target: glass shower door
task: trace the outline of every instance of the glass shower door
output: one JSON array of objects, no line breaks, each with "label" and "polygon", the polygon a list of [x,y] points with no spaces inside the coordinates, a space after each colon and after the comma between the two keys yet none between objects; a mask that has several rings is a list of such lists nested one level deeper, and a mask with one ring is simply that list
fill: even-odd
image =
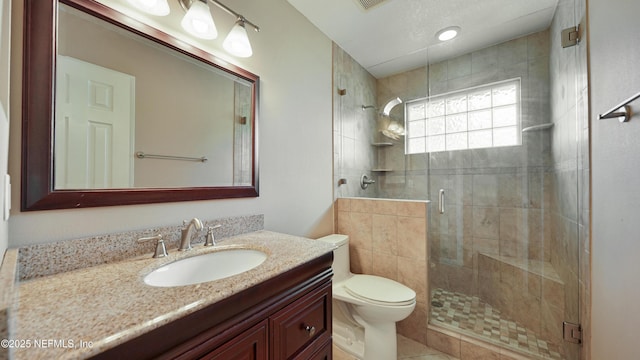
[{"label": "glass shower door", "polygon": [[[560,1],[552,28],[500,44],[429,65],[429,95],[425,101],[425,150],[428,154],[428,190],[431,201],[429,228],[429,280],[431,296],[429,322],[534,358],[557,359],[579,359],[580,346],[563,341],[563,322],[580,323],[579,298],[579,244],[586,227],[580,215],[588,205],[580,204],[586,178],[578,163],[588,154],[581,152],[576,134],[580,119],[579,88],[575,71],[567,71],[581,59],[580,48],[564,49],[559,44],[559,28],[575,20],[576,4],[572,1]],[[517,84],[517,102],[506,101],[504,91],[506,84]],[[407,128],[411,129],[411,104],[407,104]],[[407,134],[407,152],[411,152],[412,134]]]}]

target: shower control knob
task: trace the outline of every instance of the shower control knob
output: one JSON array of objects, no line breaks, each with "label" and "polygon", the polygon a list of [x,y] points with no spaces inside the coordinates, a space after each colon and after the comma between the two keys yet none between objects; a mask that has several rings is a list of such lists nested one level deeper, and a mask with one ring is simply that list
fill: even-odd
[{"label": "shower control knob", "polygon": [[308,325],[304,327],[304,330],[308,332],[309,333],[309,337],[311,337],[315,334],[316,330],[317,329],[313,326],[310,326]]},{"label": "shower control knob", "polygon": [[364,173],[361,177],[360,181],[360,185],[363,190],[367,189],[369,185],[374,184],[376,181],[372,179],[371,179],[365,174]]}]

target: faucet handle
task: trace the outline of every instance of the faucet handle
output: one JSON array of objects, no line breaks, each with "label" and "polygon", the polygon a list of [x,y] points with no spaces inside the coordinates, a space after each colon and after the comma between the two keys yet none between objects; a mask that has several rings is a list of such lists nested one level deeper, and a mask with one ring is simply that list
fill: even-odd
[{"label": "faucet handle", "polygon": [[155,236],[139,238],[137,241],[140,242],[146,242],[155,240],[156,242],[156,248],[154,253],[153,258],[158,258],[165,257],[168,255],[166,249],[165,242],[164,244],[163,235],[159,234]]},{"label": "faucet handle", "polygon": [[216,224],[218,225],[208,227],[208,230],[205,243],[204,242],[204,246],[215,246],[216,244],[213,232],[214,229],[222,227],[222,225],[220,224]]}]

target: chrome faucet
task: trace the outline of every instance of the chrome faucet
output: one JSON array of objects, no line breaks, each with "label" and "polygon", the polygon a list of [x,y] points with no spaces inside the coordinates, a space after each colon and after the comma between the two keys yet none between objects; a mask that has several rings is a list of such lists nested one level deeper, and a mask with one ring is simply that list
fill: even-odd
[{"label": "chrome faucet", "polygon": [[191,239],[194,226],[197,231],[203,230],[203,224],[198,218],[194,218],[190,221],[184,220],[184,227],[181,231],[181,241],[179,249],[181,251],[186,251],[192,249],[191,244]]}]

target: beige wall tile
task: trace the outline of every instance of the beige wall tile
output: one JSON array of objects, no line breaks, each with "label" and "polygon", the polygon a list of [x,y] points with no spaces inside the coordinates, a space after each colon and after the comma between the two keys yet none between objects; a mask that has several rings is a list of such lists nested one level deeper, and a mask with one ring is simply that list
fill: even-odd
[{"label": "beige wall tile", "polygon": [[400,282],[416,291],[417,306],[413,313],[406,319],[398,324],[398,333],[426,345],[427,339],[428,306],[427,245],[427,202],[360,199],[353,198],[338,200],[337,228],[339,232],[350,236],[351,272],[382,276]]},{"label": "beige wall tile", "polygon": [[426,227],[426,219],[403,217],[398,217],[398,255],[404,257],[426,261],[426,248],[427,244]]},{"label": "beige wall tile", "polygon": [[473,248],[474,252],[477,252],[487,254],[491,254],[498,255],[499,251],[499,239],[491,239],[479,237],[473,237]]},{"label": "beige wall tile", "polygon": [[422,202],[414,202],[406,201],[404,202],[398,202],[397,207],[397,215],[400,216],[422,218],[426,218],[427,212],[428,203]]},{"label": "beige wall tile", "polygon": [[426,262],[402,257],[398,257],[398,281],[409,287],[415,291],[418,301],[428,301],[427,285],[428,278]]},{"label": "beige wall tile", "polygon": [[374,214],[396,215],[398,206],[398,202],[390,200],[372,200],[370,206],[371,204],[371,209],[368,211]]},{"label": "beige wall tile", "polygon": [[445,353],[459,358],[461,354],[460,349],[460,338],[456,337],[450,336],[441,332],[428,329],[427,332],[427,344],[428,346]]},{"label": "beige wall tile", "polygon": [[354,247],[368,250],[372,250],[373,241],[372,240],[372,215],[367,213],[360,213],[352,212],[350,217],[351,219],[351,227],[349,235],[350,237],[350,243],[352,243]]},{"label": "beige wall tile", "polygon": [[372,242],[373,250],[377,252],[397,255],[398,234],[397,233],[397,217],[393,215],[380,215],[374,214],[372,217]]},{"label": "beige wall tile", "polygon": [[339,211],[337,215],[337,224],[336,228],[338,233],[341,234],[350,235],[354,233],[353,226],[351,219],[351,212]]},{"label": "beige wall tile", "polygon": [[352,246],[350,246],[350,258],[351,272],[359,274],[372,274],[373,270],[373,251],[369,250],[360,249]]},{"label": "beige wall tile", "polygon": [[414,340],[422,344],[427,345],[427,318],[428,314],[426,305],[423,303],[417,303],[415,309],[411,315],[404,320],[397,323],[397,333]]},{"label": "beige wall tile", "polygon": [[340,211],[350,211],[351,206],[350,205],[351,203],[351,199],[345,198],[338,198],[336,201],[337,210]]},{"label": "beige wall tile", "polygon": [[541,319],[542,317],[540,335],[545,338],[553,341],[558,344],[563,344],[562,322],[567,320],[564,315],[564,311],[562,307],[557,307],[552,304],[547,302],[543,299],[541,306]]},{"label": "beige wall tile", "polygon": [[527,202],[523,192],[523,176],[516,174],[504,174],[502,175],[497,175],[498,181],[498,205],[504,207],[519,207],[526,206]]},{"label": "beige wall tile", "polygon": [[500,216],[498,207],[473,207],[473,236],[477,237],[495,239],[499,239],[499,230],[500,232],[499,221]]},{"label": "beige wall tile", "polygon": [[487,344],[483,344],[481,345],[471,339],[467,338],[463,338],[461,342],[461,346],[460,353],[461,351],[460,359],[467,360],[500,360],[500,349],[494,346]]},{"label": "beige wall tile", "polygon": [[500,360],[531,360],[531,358],[526,356],[522,355],[503,349],[501,349],[500,356]]},{"label": "beige wall tile", "polygon": [[473,205],[478,206],[498,206],[498,183],[496,175],[474,175],[473,180]]},{"label": "beige wall tile", "polygon": [[383,253],[379,253],[374,251],[372,255],[372,275],[375,275],[387,278],[396,281],[398,280],[398,257],[394,255],[391,255]]},{"label": "beige wall tile", "polygon": [[473,206],[453,205],[447,207],[444,216],[448,217],[446,224],[448,227],[446,233],[459,237],[466,236],[471,236],[473,232]]},{"label": "beige wall tile", "polygon": [[563,284],[556,281],[545,278],[542,278],[542,298],[548,303],[556,307],[561,307],[565,300],[565,290]]},{"label": "beige wall tile", "polygon": [[364,199],[351,199],[351,211],[353,212],[364,213],[371,213],[371,211],[373,207],[373,202],[375,202],[375,200],[367,199],[362,198]]}]

